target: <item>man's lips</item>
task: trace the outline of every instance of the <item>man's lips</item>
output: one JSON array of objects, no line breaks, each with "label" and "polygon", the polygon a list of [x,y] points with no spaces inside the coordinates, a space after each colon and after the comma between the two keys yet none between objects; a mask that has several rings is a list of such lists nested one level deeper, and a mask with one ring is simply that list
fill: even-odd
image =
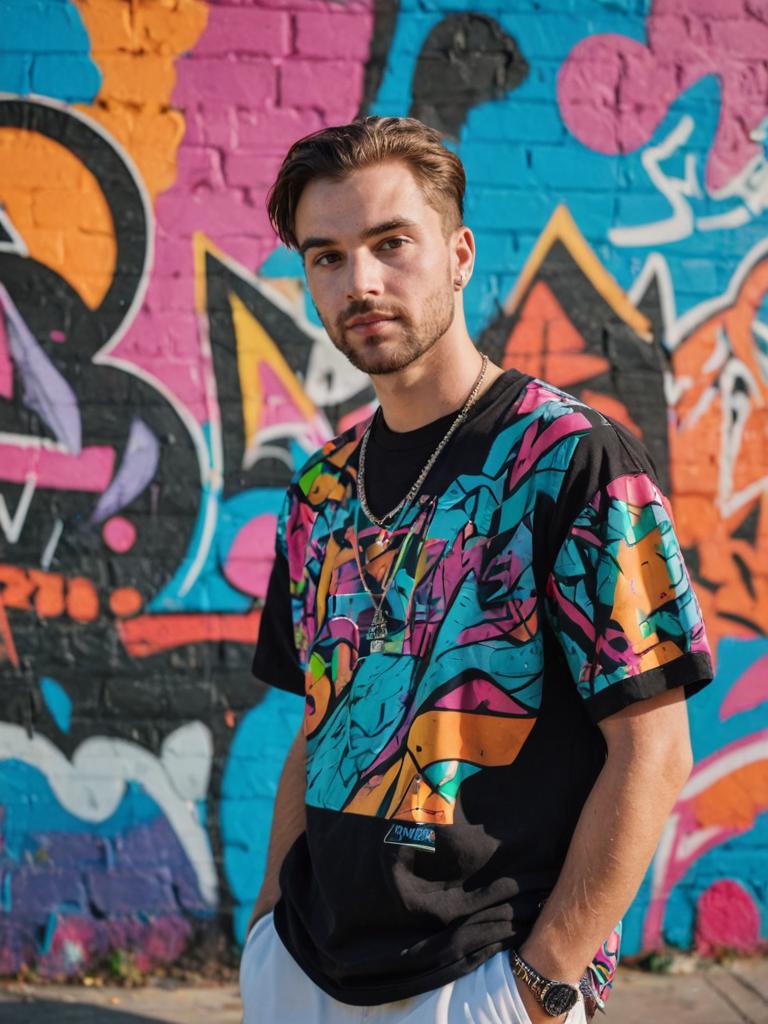
[{"label": "man's lips", "polygon": [[348,330],[361,334],[371,334],[378,333],[397,320],[397,317],[383,314],[370,314],[363,317],[356,317],[347,322],[346,326]]}]

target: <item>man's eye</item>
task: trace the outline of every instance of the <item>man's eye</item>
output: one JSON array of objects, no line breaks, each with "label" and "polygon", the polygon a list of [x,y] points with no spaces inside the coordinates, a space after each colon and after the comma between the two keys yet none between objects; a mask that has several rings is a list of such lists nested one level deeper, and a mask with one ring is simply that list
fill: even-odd
[{"label": "man's eye", "polygon": [[385,249],[396,249],[401,247],[406,244],[406,239],[402,238],[390,238],[385,240],[381,243],[380,248]]},{"label": "man's eye", "polygon": [[315,261],[315,265],[326,266],[336,262],[339,258],[339,254],[331,252],[332,253],[324,253],[317,257]]}]

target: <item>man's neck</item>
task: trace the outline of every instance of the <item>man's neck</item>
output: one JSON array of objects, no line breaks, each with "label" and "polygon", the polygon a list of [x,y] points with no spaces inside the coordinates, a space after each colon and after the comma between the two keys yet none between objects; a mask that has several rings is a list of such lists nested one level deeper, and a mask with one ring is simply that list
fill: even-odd
[{"label": "man's neck", "polygon": [[[468,336],[464,340],[445,344],[442,338],[426,353],[403,370],[393,374],[375,375],[371,378],[387,425],[392,431],[403,432],[414,430],[451,413],[459,411],[466,401],[480,373],[482,357]],[[503,371],[489,361],[481,391],[485,391]]]}]

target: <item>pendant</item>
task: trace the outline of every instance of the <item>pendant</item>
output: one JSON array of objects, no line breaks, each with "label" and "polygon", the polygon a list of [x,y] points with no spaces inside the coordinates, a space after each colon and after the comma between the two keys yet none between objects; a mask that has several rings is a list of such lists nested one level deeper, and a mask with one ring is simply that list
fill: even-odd
[{"label": "pendant", "polygon": [[370,643],[370,649],[371,653],[380,653],[384,651],[384,645],[388,635],[388,630],[386,617],[380,606],[376,610],[371,623],[367,631],[366,636]]}]

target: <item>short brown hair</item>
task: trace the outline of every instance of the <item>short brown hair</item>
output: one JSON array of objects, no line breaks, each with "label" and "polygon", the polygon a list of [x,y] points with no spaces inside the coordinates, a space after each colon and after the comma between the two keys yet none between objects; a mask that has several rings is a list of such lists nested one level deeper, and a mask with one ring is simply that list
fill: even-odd
[{"label": "short brown hair", "polygon": [[442,215],[446,229],[450,232],[462,224],[464,195],[466,182],[464,169],[458,157],[445,147],[438,132],[414,118],[366,116],[344,125],[326,128],[306,136],[293,144],[284,159],[267,199],[267,207],[270,221],[281,240],[290,248],[299,248],[295,233],[295,214],[301,194],[308,183],[317,178],[341,179],[351,172],[388,160],[400,160],[408,164],[428,203]]}]

